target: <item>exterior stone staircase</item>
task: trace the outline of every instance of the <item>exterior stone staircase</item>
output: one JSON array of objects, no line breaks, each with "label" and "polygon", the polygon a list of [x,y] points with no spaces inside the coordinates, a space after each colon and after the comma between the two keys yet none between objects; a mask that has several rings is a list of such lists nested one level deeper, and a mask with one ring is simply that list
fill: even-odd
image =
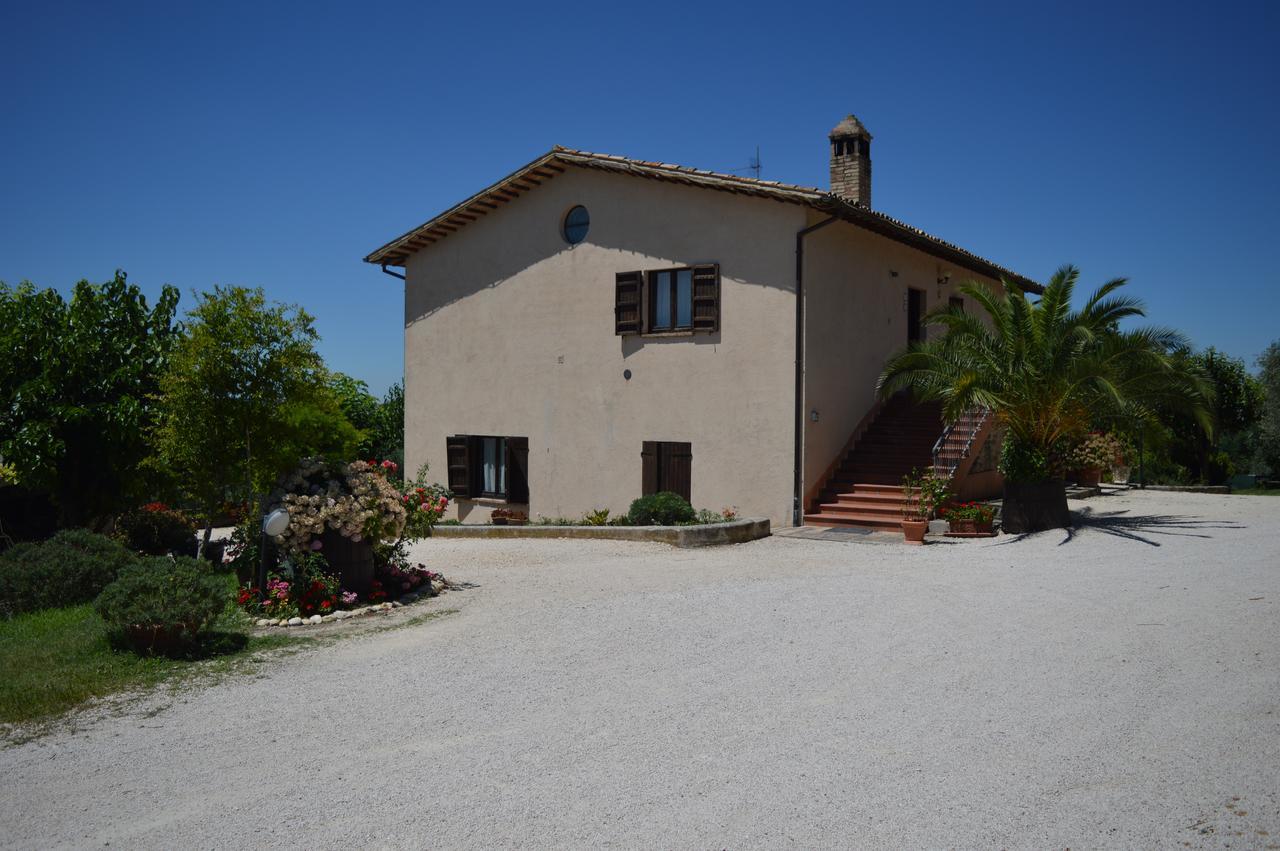
[{"label": "exterior stone staircase", "polygon": [[[945,430],[941,418],[941,405],[937,403],[917,404],[905,396],[897,396],[887,402],[835,470],[804,517],[805,523],[818,526],[851,526],[878,529],[899,529],[902,516],[903,499],[902,478],[913,469],[927,470],[935,466],[935,451],[943,434],[955,434],[955,429]],[[938,458],[938,464],[949,464],[949,458]],[[967,441],[959,441],[960,445],[967,447]]]}]

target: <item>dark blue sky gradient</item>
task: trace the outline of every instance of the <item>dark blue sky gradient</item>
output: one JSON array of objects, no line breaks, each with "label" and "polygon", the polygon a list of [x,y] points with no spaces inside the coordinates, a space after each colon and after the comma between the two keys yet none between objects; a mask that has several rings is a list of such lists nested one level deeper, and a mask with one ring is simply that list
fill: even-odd
[{"label": "dark blue sky gradient", "polygon": [[362,255],[556,144],[721,170],[743,167],[759,144],[766,178],[826,186],[826,132],[846,113],[855,112],[874,134],[874,206],[1038,280],[1066,261],[1081,266],[1087,285],[1128,275],[1154,320],[1250,361],[1280,333],[1280,271],[1270,249],[1279,242],[1280,22],[1276,4],[770,4],[271,4],[6,3],[0,13],[0,279],[69,288],[77,279],[104,280],[119,266],[149,292],[168,281],[188,293],[220,283],[263,286],[272,298],[302,304],[317,317],[329,366],[367,380],[378,393],[402,373],[401,284],[360,261]]}]

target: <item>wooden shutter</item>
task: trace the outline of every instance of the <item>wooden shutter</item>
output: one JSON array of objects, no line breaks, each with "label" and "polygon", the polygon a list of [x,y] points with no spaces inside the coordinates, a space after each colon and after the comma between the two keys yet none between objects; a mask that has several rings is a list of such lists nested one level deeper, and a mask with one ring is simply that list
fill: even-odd
[{"label": "wooden shutter", "polygon": [[506,437],[505,441],[506,447],[506,466],[507,498],[510,503],[529,503],[528,476],[528,439],[524,437]]},{"label": "wooden shutter", "polygon": [[471,491],[471,453],[470,448],[471,442],[468,436],[455,435],[447,437],[447,459],[448,473],[447,477],[449,490],[456,496],[465,497],[469,496]]},{"label": "wooden shutter", "polygon": [[642,495],[650,495],[658,492],[658,443],[653,441],[644,441],[642,445]]},{"label": "wooden shutter", "polygon": [[687,442],[673,442],[664,444],[665,455],[662,473],[662,489],[676,493],[683,497],[686,501],[691,501],[691,444]]},{"label": "wooden shutter", "polygon": [[643,272],[622,272],[615,275],[615,335],[639,334],[642,330]]},{"label": "wooden shutter", "polygon": [[720,310],[720,274],[718,264],[694,265],[692,278],[693,290],[693,329],[713,332],[719,330]]}]

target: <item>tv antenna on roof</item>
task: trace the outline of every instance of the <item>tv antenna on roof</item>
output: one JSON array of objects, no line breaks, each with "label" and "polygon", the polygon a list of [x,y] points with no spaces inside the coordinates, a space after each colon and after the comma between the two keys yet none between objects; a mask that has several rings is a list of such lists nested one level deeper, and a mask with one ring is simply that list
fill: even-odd
[{"label": "tv antenna on roof", "polygon": [[762,166],[760,156],[760,149],[757,145],[755,154],[746,167],[727,170],[727,173],[734,174],[749,171],[753,173],[755,179],[760,179]]}]

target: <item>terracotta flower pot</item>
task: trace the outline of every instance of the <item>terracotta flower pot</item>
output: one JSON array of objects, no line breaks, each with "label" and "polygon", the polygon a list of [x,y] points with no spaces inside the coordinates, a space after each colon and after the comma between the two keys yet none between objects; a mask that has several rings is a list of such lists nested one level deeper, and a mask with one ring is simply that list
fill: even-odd
[{"label": "terracotta flower pot", "polygon": [[950,521],[950,530],[952,533],[973,534],[977,532],[977,521],[973,519],[957,519]]},{"label": "terracotta flower pot", "polygon": [[1100,468],[1079,469],[1076,476],[1078,485],[1085,487],[1095,487],[1100,484],[1102,472]]},{"label": "terracotta flower pot", "polygon": [[916,545],[922,545],[926,534],[928,530],[928,520],[922,520],[902,519],[901,525],[906,543]]},{"label": "terracotta flower pot", "polygon": [[499,526],[503,526],[508,525],[509,520],[505,517],[491,517],[491,521],[492,525]]}]

